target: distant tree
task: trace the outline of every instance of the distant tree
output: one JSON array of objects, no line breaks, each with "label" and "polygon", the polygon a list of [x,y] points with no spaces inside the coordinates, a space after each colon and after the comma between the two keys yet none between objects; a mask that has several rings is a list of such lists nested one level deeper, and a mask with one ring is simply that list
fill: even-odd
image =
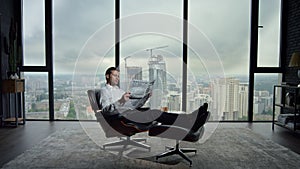
[{"label": "distant tree", "polygon": [[240,118],[237,119],[239,120],[247,120],[248,119],[247,116],[243,116]]},{"label": "distant tree", "polygon": [[265,111],[267,110],[262,110],[264,111],[260,114],[265,115],[272,115],[273,113],[273,111],[269,109],[270,110]]},{"label": "distant tree", "polygon": [[76,113],[74,103],[73,101],[70,101],[70,105],[69,110],[67,117],[67,119],[75,119],[76,117]]},{"label": "distant tree", "polygon": [[31,106],[30,112],[35,112],[36,108],[36,103],[32,103]]},{"label": "distant tree", "polygon": [[37,95],[37,97],[36,97],[38,102],[43,100],[48,99],[48,95],[43,93],[44,94]]}]

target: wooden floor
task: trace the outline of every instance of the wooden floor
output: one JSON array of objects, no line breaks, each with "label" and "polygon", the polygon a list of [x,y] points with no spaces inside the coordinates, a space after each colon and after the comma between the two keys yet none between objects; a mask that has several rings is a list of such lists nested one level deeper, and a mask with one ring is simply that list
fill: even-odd
[{"label": "wooden floor", "polygon": [[[54,122],[44,121],[27,121],[25,125],[20,125],[19,127],[15,128],[10,127],[0,128],[0,168],[6,163],[13,159],[45,138],[54,132],[58,130],[75,128],[80,129],[80,123],[78,122],[58,121]],[[271,123],[258,123],[220,123],[220,127],[246,127],[251,129],[255,132],[267,138],[272,140],[277,143],[286,147],[299,154],[300,154],[300,133],[298,132],[296,133],[286,129],[276,126],[274,131],[272,132]]]}]

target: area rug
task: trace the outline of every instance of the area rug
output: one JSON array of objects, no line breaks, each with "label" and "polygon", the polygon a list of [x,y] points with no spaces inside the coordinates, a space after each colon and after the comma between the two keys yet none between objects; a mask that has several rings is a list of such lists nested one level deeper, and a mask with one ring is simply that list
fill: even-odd
[{"label": "area rug", "polygon": [[181,146],[195,148],[198,150],[197,154],[189,152],[188,156],[193,162],[192,167],[183,159],[179,156],[175,155],[168,157],[164,157],[155,163],[155,155],[163,152],[165,145],[169,145],[176,144],[174,140],[163,139],[152,137],[147,137],[146,132],[142,136],[147,138],[147,144],[151,145],[151,151],[144,150],[140,148],[131,147],[127,147],[126,151],[120,152],[118,148],[106,150],[101,149],[101,144],[112,140],[106,138],[102,135],[98,142],[92,139],[87,135],[85,130],[69,130],[57,131],[29,150],[28,150],[3,166],[4,169],[16,169],[20,168],[33,169],[59,169],[63,168],[72,169],[88,169],[92,168],[107,169],[114,168],[118,169],[129,168],[127,169],[142,168],[176,168],[180,169],[184,168],[223,169],[239,169],[243,168],[255,169],[253,168],[272,169],[295,169],[300,167],[300,155],[257,134],[246,128],[217,128],[209,138],[203,142],[190,143],[182,142]]}]

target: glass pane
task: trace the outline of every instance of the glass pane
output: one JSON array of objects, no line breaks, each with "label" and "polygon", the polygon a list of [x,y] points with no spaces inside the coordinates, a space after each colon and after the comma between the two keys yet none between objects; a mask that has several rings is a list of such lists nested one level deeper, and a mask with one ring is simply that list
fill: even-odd
[{"label": "glass pane", "polygon": [[[262,121],[260,120],[267,121],[271,121],[273,116],[273,103],[274,89],[274,85],[276,85],[281,84],[282,74],[272,73],[270,74],[255,74],[254,89],[253,114],[253,120],[258,121]],[[281,93],[278,89],[275,94],[277,99],[276,102],[280,101],[281,95]],[[279,110],[277,106],[275,113],[276,111],[275,117],[277,117],[280,112],[280,108]]]},{"label": "glass pane", "polygon": [[44,0],[23,0],[23,25],[23,29],[24,61],[24,66],[44,66],[46,65],[45,58],[45,21]]},{"label": "glass pane", "polygon": [[153,91],[149,103],[149,107],[154,108],[159,108],[167,106],[169,110],[176,111],[181,110],[182,68],[182,18],[183,0],[150,0],[125,0],[121,2],[121,17],[120,24],[121,30],[120,43],[121,48],[120,52],[121,54],[120,59],[121,81],[120,85],[122,89],[127,89],[133,81],[142,83],[146,81],[150,81],[155,80]]},{"label": "glass pane", "polygon": [[[54,36],[54,95],[55,103],[63,105],[69,113],[65,113],[62,117],[59,109],[55,111],[55,119],[90,119],[94,118],[94,114],[87,110],[89,105],[87,101],[87,89],[98,87],[104,83],[104,70],[109,66],[114,65],[114,29],[114,1],[108,0],[88,0],[84,1],[80,0],[53,0]],[[103,78],[101,82],[99,77]]]},{"label": "glass pane", "polygon": [[263,28],[259,28],[258,35],[258,61],[257,66],[260,67],[278,67],[279,65],[279,56],[280,34],[280,26],[281,0],[260,0],[259,3],[259,25],[264,27]]},{"label": "glass pane", "polygon": [[189,71],[188,81],[197,83],[198,87],[188,95],[188,104],[196,103],[196,106],[205,101],[209,103],[209,108],[211,112],[211,120],[247,120],[248,105],[248,92],[249,66],[250,16],[251,1],[229,0],[212,0],[208,1],[204,0],[189,0],[189,15],[188,56],[188,67]]},{"label": "glass pane", "polygon": [[[25,72],[24,74],[25,84],[25,109],[26,119],[42,119],[49,120],[49,100],[48,79],[48,74],[46,73],[29,73]],[[55,106],[57,110],[57,105],[55,105]]]}]

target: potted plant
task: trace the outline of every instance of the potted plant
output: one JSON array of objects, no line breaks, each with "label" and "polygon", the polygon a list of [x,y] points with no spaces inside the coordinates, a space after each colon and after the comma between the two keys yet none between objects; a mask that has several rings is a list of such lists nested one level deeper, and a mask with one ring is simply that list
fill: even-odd
[{"label": "potted plant", "polygon": [[17,29],[17,25],[13,18],[11,20],[9,35],[9,42],[7,46],[8,62],[9,68],[9,72],[8,70],[7,74],[10,79],[18,79],[18,71],[19,61],[21,57],[21,48],[18,44],[17,38],[18,39]]}]

